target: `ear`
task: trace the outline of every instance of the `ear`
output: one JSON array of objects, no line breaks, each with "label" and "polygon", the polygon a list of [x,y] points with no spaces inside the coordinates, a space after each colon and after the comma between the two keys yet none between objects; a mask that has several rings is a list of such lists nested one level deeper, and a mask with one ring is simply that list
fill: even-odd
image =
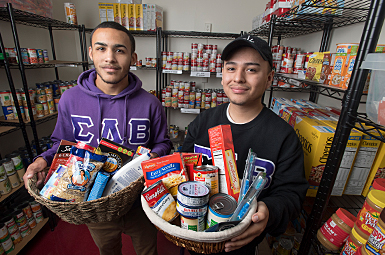
[{"label": "ear", "polygon": [[267,90],[272,84],[274,76],[274,72],[275,73],[273,69],[268,75],[268,80],[267,78],[266,86],[265,90]]},{"label": "ear", "polygon": [[92,54],[92,48],[93,47],[89,46],[89,57],[91,60],[92,61],[93,61]]},{"label": "ear", "polygon": [[137,59],[137,55],[134,51],[131,56],[131,63],[129,64],[133,65],[136,65]]}]

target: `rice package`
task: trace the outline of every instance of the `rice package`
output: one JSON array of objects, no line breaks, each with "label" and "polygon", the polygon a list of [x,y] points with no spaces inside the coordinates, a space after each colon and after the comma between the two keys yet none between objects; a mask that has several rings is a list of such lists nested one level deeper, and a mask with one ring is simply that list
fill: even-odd
[{"label": "rice package", "polygon": [[71,150],[71,155],[69,160],[66,165],[67,170],[60,179],[57,186],[53,192],[51,198],[54,197],[62,199],[66,201],[83,202],[87,189],[91,187],[90,186],[93,180],[96,176],[96,173],[100,170],[107,159],[107,156],[103,155],[98,155],[87,150],[77,148],[73,147]]},{"label": "rice package", "polygon": [[309,59],[306,71],[306,74],[305,79],[311,80],[319,82],[322,71],[323,62],[324,56],[324,52],[315,52],[309,56]]},{"label": "rice package", "polygon": [[53,192],[57,186],[60,179],[67,170],[67,168],[63,165],[59,165],[54,172],[53,172],[41,191],[40,190],[40,195],[47,199],[51,199],[51,196]]}]

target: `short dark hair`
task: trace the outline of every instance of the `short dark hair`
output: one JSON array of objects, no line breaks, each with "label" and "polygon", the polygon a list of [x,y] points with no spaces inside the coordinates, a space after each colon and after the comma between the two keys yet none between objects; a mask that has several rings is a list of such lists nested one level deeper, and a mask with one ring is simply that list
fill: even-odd
[{"label": "short dark hair", "polygon": [[106,21],[99,24],[99,25],[95,27],[91,34],[90,39],[90,44],[92,48],[92,38],[95,31],[100,28],[110,28],[118,30],[124,32],[129,36],[131,44],[131,53],[135,52],[135,40],[131,33],[123,26],[116,22],[112,21]]}]

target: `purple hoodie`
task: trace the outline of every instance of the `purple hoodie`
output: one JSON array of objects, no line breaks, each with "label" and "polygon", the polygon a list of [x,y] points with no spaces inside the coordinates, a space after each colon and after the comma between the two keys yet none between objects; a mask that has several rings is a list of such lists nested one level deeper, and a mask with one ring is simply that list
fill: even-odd
[{"label": "purple hoodie", "polygon": [[164,110],[160,102],[156,97],[142,89],[142,82],[136,75],[129,73],[128,77],[130,85],[117,95],[109,95],[105,94],[95,86],[96,71],[92,69],[82,73],[78,79],[78,85],[66,91],[61,97],[58,108],[58,117],[56,125],[51,137],[54,143],[53,147],[39,156],[43,157],[47,162],[50,165],[62,139],[74,142],[81,141],[86,143],[92,146],[97,147],[101,138],[106,138],[116,142],[134,150],[139,146],[143,146],[149,148],[160,156],[167,155],[170,151],[172,144],[168,137],[167,126],[167,122]]}]

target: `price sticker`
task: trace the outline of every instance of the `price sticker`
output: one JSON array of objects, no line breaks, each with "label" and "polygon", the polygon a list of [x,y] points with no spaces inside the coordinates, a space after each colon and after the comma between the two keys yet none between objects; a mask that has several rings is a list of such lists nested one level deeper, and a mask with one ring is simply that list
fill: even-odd
[{"label": "price sticker", "polygon": [[130,66],[130,70],[137,70],[137,67],[135,66]]},{"label": "price sticker", "polygon": [[182,70],[163,70],[162,73],[179,74],[182,74]]},{"label": "price sticker", "polygon": [[216,77],[218,78],[222,78],[222,73],[216,73]]},{"label": "price sticker", "polygon": [[210,72],[191,72],[190,76],[195,77],[210,77]]}]

